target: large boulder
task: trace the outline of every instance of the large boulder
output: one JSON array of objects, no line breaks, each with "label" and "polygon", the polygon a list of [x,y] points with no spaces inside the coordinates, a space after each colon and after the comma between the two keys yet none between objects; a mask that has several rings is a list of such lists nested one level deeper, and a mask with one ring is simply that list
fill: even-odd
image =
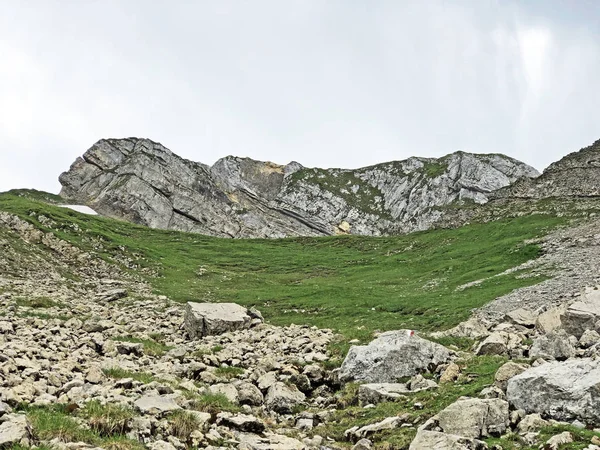
[{"label": "large boulder", "polygon": [[591,330],[600,331],[600,290],[589,290],[582,296],[581,300],[570,305],[566,311],[562,314],[561,319],[562,326],[566,332],[579,338],[583,335],[586,330]]},{"label": "large boulder", "polygon": [[30,430],[30,425],[26,416],[19,414],[11,414],[4,418],[4,422],[0,426],[0,448],[16,448],[20,446],[29,446],[31,437]]},{"label": "large boulder", "polygon": [[484,442],[477,440],[460,436],[433,431],[427,430],[419,430],[416,436],[410,445],[409,450],[483,450],[488,448]]},{"label": "large boulder", "polygon": [[204,303],[188,302],[184,320],[184,326],[189,336],[193,339],[209,335],[217,335],[232,331],[250,328],[254,318],[258,320],[257,315],[244,307],[234,303]]},{"label": "large boulder", "polygon": [[306,397],[305,395],[294,387],[291,387],[282,382],[275,382],[269,389],[265,398],[265,405],[267,409],[283,414],[288,414],[293,412],[294,407],[301,405],[305,401]]},{"label": "large boulder", "polygon": [[469,438],[476,439],[483,437],[496,436],[503,434],[507,429],[510,423],[508,402],[500,399],[482,399],[468,398],[457,401],[438,413],[432,420],[446,433],[452,434]]},{"label": "large boulder", "polygon": [[565,360],[576,355],[576,347],[570,342],[569,337],[562,329],[558,331],[539,336],[535,339],[529,353],[529,357],[533,359],[542,358],[547,360],[551,359],[560,360]]},{"label": "large boulder", "polygon": [[509,380],[507,390],[507,399],[515,409],[521,409],[529,413],[538,413],[545,417],[563,421],[579,420],[588,425],[600,426],[600,360],[585,359],[574,359],[563,362],[551,362],[527,370]]},{"label": "large boulder", "polygon": [[340,369],[340,380],[345,381],[353,380],[374,383],[390,383],[407,376],[412,376],[425,371],[435,369],[438,365],[448,362],[451,356],[449,350],[439,344],[423,339],[407,330],[385,332],[366,346],[352,346]]},{"label": "large boulder", "polygon": [[486,338],[486,339],[479,344],[475,351],[477,355],[506,355],[511,350],[518,347],[522,340],[521,336],[505,331],[495,331]]}]

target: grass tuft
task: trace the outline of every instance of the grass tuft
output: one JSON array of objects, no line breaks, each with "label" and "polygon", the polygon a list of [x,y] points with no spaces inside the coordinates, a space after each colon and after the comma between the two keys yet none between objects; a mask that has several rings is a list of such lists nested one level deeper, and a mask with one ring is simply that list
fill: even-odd
[{"label": "grass tuft", "polygon": [[131,420],[135,415],[134,411],[130,408],[113,404],[108,404],[104,405],[98,401],[94,400],[87,403],[83,409],[79,413],[82,417],[86,418],[92,430],[96,431],[101,436],[106,436],[121,435],[128,431],[128,427]]},{"label": "grass tuft", "polygon": [[192,412],[182,410],[178,410],[171,413],[168,417],[168,421],[170,425],[172,433],[179,439],[185,442],[187,442],[190,438],[191,433],[199,428],[200,424],[198,417]]}]

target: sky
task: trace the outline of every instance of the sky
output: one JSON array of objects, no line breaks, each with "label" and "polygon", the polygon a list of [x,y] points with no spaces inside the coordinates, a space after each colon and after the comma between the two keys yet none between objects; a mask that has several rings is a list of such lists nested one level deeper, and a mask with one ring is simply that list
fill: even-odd
[{"label": "sky", "polygon": [[187,159],[212,164],[220,157],[234,155],[281,163],[297,161],[306,166],[354,168],[414,156],[437,157],[459,150],[477,153],[504,153],[540,169],[600,138],[600,2],[593,0],[454,0],[214,0],[3,0],[0,18],[0,192],[17,187],[59,192],[58,175],[100,138],[133,136],[154,139]]}]

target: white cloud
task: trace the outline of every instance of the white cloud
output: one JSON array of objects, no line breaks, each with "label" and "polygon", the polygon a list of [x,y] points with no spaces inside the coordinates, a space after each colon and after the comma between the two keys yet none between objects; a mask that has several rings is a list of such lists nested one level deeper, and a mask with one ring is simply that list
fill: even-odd
[{"label": "white cloud", "polygon": [[560,14],[561,2],[536,7],[525,3],[457,1],[401,2],[382,0],[370,5],[339,0],[324,2],[318,0],[193,3],[154,1],[65,2],[56,0],[7,1],[0,22],[0,190],[27,186],[58,191],[57,175],[100,137],[144,136],[159,141],[184,157],[209,163],[229,153],[284,163],[295,159],[307,165],[355,167],[414,155],[437,156],[457,150],[509,153],[540,168],[600,137],[595,117],[600,95],[600,41],[593,25],[598,16]]}]

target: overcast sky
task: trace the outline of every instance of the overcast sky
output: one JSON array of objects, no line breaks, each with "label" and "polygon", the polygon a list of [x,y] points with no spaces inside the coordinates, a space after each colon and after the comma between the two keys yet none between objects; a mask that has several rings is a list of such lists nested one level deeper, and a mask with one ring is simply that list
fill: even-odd
[{"label": "overcast sky", "polygon": [[440,156],[458,150],[480,153],[505,153],[542,169],[551,162],[600,138],[600,2],[595,0],[459,1],[415,0],[254,0],[250,1],[122,0],[2,0],[0,18],[0,191],[23,187],[59,192],[58,175],[97,140],[104,137],[149,137],[186,158],[210,164],[228,154],[283,163],[296,160],[307,166],[352,168],[412,156]]}]

